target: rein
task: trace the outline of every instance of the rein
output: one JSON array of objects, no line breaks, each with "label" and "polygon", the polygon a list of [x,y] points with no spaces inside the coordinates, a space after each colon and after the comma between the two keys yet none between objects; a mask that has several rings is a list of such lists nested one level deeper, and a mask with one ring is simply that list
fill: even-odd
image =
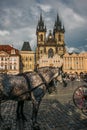
[{"label": "rein", "polygon": [[30,81],[28,77],[24,72],[22,75],[25,79],[28,85],[28,88],[31,92],[32,89],[30,83]]}]

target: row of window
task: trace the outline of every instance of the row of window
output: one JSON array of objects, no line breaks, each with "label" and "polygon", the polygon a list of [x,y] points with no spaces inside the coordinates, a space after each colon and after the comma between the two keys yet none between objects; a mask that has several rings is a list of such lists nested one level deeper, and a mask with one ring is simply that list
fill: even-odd
[{"label": "row of window", "polygon": [[[61,61],[57,60],[55,60],[51,62],[55,63],[59,63]],[[50,62],[47,60],[42,60],[42,62]]]},{"label": "row of window", "polygon": [[[41,41],[45,40],[43,38],[43,34],[42,34],[40,35],[39,36],[39,40]],[[62,41],[62,37],[59,33],[58,38],[59,39],[57,40]]]},{"label": "row of window", "polygon": [[77,64],[78,63],[74,63],[73,67],[72,64],[67,64],[69,63],[65,64],[64,65],[64,69],[71,69],[69,68],[78,69],[82,69],[83,67],[83,63]]},{"label": "row of window", "polygon": [[0,70],[16,70],[17,68],[17,66],[15,65],[11,65],[7,66],[7,65],[4,66],[0,65]]},{"label": "row of window", "polygon": [[[52,51],[54,54],[54,51],[51,47],[48,51],[48,53]],[[63,47],[58,47],[58,50],[63,50]],[[41,55],[43,53],[45,52],[42,50],[40,50]]]},{"label": "row of window", "polygon": [[75,61],[79,60],[83,60],[85,58],[81,57],[64,57],[64,60],[71,60],[69,61],[75,60],[73,61],[77,60]]},{"label": "row of window", "polygon": [[28,69],[32,69],[32,64],[28,65],[29,64],[25,64],[24,67],[24,68]]},{"label": "row of window", "polygon": [[11,58],[7,57],[0,57],[0,61],[9,61],[7,60],[12,61],[16,61],[18,59],[15,57],[9,57]]},{"label": "row of window", "polygon": [[22,57],[22,61],[32,61],[33,57]]}]

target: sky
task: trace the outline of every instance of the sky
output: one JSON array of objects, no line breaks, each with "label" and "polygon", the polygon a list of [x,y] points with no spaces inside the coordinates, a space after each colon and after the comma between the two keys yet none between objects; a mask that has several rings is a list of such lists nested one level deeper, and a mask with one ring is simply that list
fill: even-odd
[{"label": "sky", "polygon": [[87,51],[87,0],[0,0],[0,44],[7,44],[12,45],[16,48],[20,50],[21,50],[24,41],[29,41],[30,45],[33,51],[35,49],[37,44],[36,35],[36,29],[41,12],[45,24],[47,28],[47,34],[49,33],[49,29],[53,31],[54,24],[57,16],[57,14],[59,14],[62,24],[64,24],[65,30],[65,42],[67,50],[67,51],[72,52],[83,52]]}]

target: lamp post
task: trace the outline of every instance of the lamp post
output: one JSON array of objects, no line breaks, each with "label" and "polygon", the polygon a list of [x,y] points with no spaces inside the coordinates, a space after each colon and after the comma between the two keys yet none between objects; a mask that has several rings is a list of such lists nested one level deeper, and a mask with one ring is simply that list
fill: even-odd
[{"label": "lamp post", "polygon": [[76,72],[78,72],[78,62],[76,62]]}]

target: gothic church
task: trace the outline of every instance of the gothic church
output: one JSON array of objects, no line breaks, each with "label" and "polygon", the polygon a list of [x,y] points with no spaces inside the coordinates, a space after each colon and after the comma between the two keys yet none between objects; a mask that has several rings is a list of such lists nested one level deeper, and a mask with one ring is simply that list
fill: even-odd
[{"label": "gothic church", "polygon": [[57,15],[56,21],[55,21],[53,30],[52,31],[50,30],[48,35],[46,38],[47,29],[44,23],[44,21],[41,13],[40,15],[40,19],[39,19],[36,31],[37,39],[36,57],[36,65],[37,63],[38,67],[51,66],[53,66],[58,67],[61,61],[59,60],[62,58],[59,58],[64,56],[62,55],[64,55],[66,51],[65,46],[64,36],[65,30],[63,25],[62,24],[58,14]]}]

